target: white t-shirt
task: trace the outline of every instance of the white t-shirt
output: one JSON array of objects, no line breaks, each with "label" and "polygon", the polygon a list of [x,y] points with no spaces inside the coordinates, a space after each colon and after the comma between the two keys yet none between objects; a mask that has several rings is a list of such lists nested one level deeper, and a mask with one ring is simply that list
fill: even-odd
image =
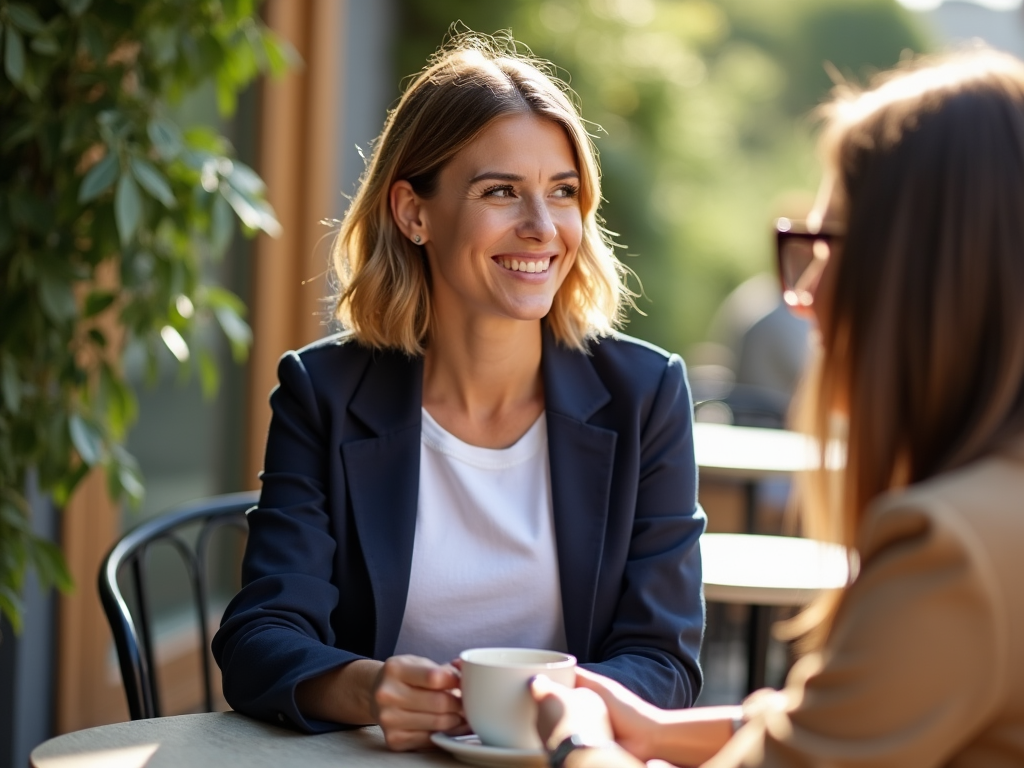
[{"label": "white t-shirt", "polygon": [[422,413],[421,456],[417,517],[407,604],[395,654],[412,653],[444,664],[469,647],[529,647],[566,650],[552,508],[546,420],[543,413],[523,437],[508,449],[491,449],[468,445],[443,429],[424,409]]}]

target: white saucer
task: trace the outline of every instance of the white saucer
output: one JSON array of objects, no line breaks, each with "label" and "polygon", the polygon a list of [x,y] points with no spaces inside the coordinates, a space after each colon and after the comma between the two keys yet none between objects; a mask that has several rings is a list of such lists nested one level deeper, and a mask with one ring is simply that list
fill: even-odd
[{"label": "white saucer", "polygon": [[460,761],[483,768],[546,768],[548,764],[548,755],[542,750],[526,750],[487,746],[483,745],[475,734],[454,737],[440,732],[436,732],[431,735],[431,740],[435,745],[448,752]]}]

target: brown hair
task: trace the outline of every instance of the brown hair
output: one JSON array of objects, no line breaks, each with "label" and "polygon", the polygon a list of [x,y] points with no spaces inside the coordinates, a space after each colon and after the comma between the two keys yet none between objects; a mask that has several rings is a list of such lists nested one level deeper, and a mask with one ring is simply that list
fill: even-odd
[{"label": "brown hair", "polygon": [[[808,534],[853,547],[866,507],[880,494],[960,467],[996,450],[1024,431],[1024,64],[1009,56],[984,49],[919,61],[882,77],[871,90],[859,94],[844,86],[825,108],[826,124],[822,142],[828,170],[845,202],[847,233],[829,283],[821,286],[829,309],[821,324],[822,355],[803,391],[803,423],[820,440],[823,469],[806,479],[803,503]],[[845,464],[832,472],[827,468],[826,448],[845,438]],[[819,614],[819,642],[829,628],[834,602]],[[834,413],[840,405],[849,417],[837,431]]]},{"label": "brown hair", "polygon": [[559,342],[582,350],[588,338],[609,333],[619,321],[628,293],[622,281],[623,270],[599,224],[600,179],[595,150],[566,87],[543,62],[520,52],[509,34],[495,37],[465,31],[454,36],[410,83],[396,108],[391,111],[355,197],[342,222],[333,250],[334,274],[340,289],[335,315],[365,345],[421,354],[431,326],[429,275],[422,249],[403,236],[392,218],[388,194],[394,182],[405,178],[422,197],[432,196],[441,169],[496,118],[511,114],[531,113],[560,125],[572,144],[580,175],[579,198],[584,233],[572,268],[555,297],[546,320]]}]

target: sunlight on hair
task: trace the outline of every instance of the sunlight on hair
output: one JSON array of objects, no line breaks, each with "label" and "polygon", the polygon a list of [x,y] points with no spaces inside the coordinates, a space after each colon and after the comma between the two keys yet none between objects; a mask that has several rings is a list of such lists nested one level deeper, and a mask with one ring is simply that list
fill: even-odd
[{"label": "sunlight on hair", "polygon": [[989,76],[994,72],[1019,73],[1024,66],[1021,61],[1010,55],[993,50],[969,50],[945,58],[941,63],[936,64],[926,57],[895,70],[873,90],[863,91],[848,85],[837,85],[837,100],[825,108],[826,113],[843,124],[854,124],[889,106],[918,99],[925,94],[959,87],[973,79]]}]

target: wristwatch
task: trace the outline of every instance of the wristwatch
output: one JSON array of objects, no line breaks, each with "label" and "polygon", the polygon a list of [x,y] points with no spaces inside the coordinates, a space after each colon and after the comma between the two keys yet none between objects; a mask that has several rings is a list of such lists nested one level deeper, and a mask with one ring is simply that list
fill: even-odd
[{"label": "wristwatch", "polygon": [[549,764],[551,768],[562,768],[565,761],[569,754],[578,749],[585,748],[599,748],[607,746],[613,742],[607,740],[595,741],[577,733],[572,733],[560,742],[556,748],[550,752],[549,759]]}]

